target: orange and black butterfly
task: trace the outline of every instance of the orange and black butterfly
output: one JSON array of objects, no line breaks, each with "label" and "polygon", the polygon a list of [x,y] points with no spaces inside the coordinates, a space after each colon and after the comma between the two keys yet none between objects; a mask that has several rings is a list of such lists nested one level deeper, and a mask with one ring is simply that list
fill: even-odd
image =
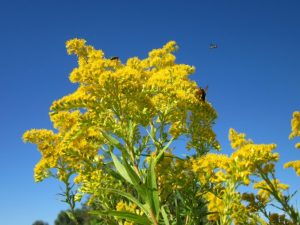
[{"label": "orange and black butterfly", "polygon": [[202,87],[197,87],[196,96],[198,99],[204,102],[205,102],[206,94],[208,90],[208,86],[206,86],[204,90]]}]

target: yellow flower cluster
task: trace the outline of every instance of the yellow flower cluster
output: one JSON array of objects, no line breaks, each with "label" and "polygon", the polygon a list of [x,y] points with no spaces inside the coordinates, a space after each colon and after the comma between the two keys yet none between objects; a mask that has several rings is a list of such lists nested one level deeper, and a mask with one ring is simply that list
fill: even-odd
[{"label": "yellow flower cluster", "polygon": [[294,160],[296,161],[291,161],[284,164],[284,168],[293,168],[295,171],[298,177],[299,175],[300,177],[300,160]]},{"label": "yellow flower cluster", "polygon": [[[115,188],[122,189],[120,182],[111,176],[104,167],[101,149],[111,149],[110,143],[102,132],[113,134],[119,139],[123,141],[128,153],[133,162],[136,146],[141,145],[142,135],[141,126],[146,130],[151,126],[156,126],[158,131],[167,132],[169,129],[169,137],[177,138],[182,135],[188,135],[188,148],[195,148],[200,155],[212,148],[219,149],[220,147],[212,128],[213,123],[217,116],[215,111],[209,102],[201,100],[196,94],[198,89],[197,84],[187,78],[195,71],[194,67],[188,65],[175,63],[176,58],[173,53],[179,48],[173,40],[161,48],[150,51],[147,58],[141,59],[135,57],[128,59],[126,63],[122,63],[120,59],[105,58],[103,51],[94,49],[94,47],[87,45],[85,40],[79,39],[73,39],[66,43],[68,54],[75,54],[78,58],[78,67],[73,70],[70,75],[70,81],[79,83],[78,90],[54,102],[51,107],[50,118],[56,131],[46,130],[28,130],[23,137],[24,141],[36,144],[42,156],[35,169],[35,181],[41,181],[49,176],[53,176],[66,183],[71,179],[76,183],[78,188],[76,198],[78,202],[84,194],[90,195],[89,204],[104,200],[110,195],[100,190],[103,188]],[[186,188],[194,177],[185,162],[174,158],[171,154],[165,156],[158,165],[156,169],[160,194],[162,199],[166,199],[171,190]],[[170,167],[169,173],[164,168]]]},{"label": "yellow flower cluster", "polygon": [[[298,137],[300,137],[300,112],[296,112],[298,111],[294,112],[293,117],[291,123],[292,129],[292,133],[291,133],[289,138],[291,139],[297,136]],[[296,143],[295,147],[300,149],[300,143]]]},{"label": "yellow flower cluster", "polygon": [[[295,138],[296,137],[300,137],[300,112],[298,111],[297,111],[293,113],[293,117],[291,121],[291,125],[292,131],[289,137],[291,139]],[[294,169],[295,170],[297,175],[300,176],[300,160],[294,160],[296,161],[291,161],[285,164],[284,167],[285,168],[290,168],[290,167]],[[296,143],[295,147],[299,149],[300,149],[300,143]]]},{"label": "yellow flower cluster", "polygon": [[80,172],[81,173],[77,172],[78,175],[74,178],[74,183],[78,185],[78,189],[75,197],[77,201],[80,201],[83,196],[86,195],[90,196],[87,203],[89,205],[94,205],[100,203],[104,205],[109,205],[112,207],[113,202],[111,202],[111,195],[105,191],[105,189],[114,188],[120,190],[124,189],[120,180],[114,179],[109,173],[105,172],[104,157],[102,156],[95,156],[93,163],[86,163],[82,168]]},{"label": "yellow flower cluster", "polygon": [[[296,137],[300,137],[300,112],[298,111],[297,111],[293,113],[293,117],[291,121],[291,125],[292,131],[289,137],[291,139]],[[300,148],[300,143],[297,143],[296,147],[299,148]]]},{"label": "yellow flower cluster", "polygon": [[188,145],[189,148],[195,148],[201,151],[207,151],[212,147],[218,149],[220,148],[215,135],[211,128],[212,124],[217,115],[215,111],[210,104],[199,99],[196,94],[198,85],[187,77],[195,71],[194,67],[183,64],[176,64],[173,52],[179,48],[173,40],[160,49],[155,49],[149,52],[148,58],[142,60],[136,57],[131,58],[124,64],[118,59],[109,59],[104,57],[104,53],[100,50],[95,50],[92,46],[86,45],[84,40],[78,39],[74,39],[67,42],[67,49],[69,54],[77,54],[80,65],[71,72],[70,79],[73,82],[77,82],[81,85],[75,92],[53,103],[51,109],[53,112],[78,108],[88,109],[88,113],[93,113],[94,117],[93,122],[123,138],[126,134],[123,128],[129,120],[134,124],[140,124],[146,127],[156,119],[156,123],[162,123],[169,126],[171,135],[176,138],[186,133],[190,138]]},{"label": "yellow flower cluster", "polygon": [[[122,211],[129,212],[139,215],[143,215],[143,212],[139,209],[138,208],[136,204],[132,203],[128,203],[122,200],[118,202],[116,206],[116,210],[118,211]],[[120,221],[119,224],[122,225],[134,225],[134,223],[132,222],[125,221],[124,223]]]},{"label": "yellow flower cluster", "polygon": [[[271,190],[270,185],[266,183],[267,182],[263,180],[263,181],[258,182],[253,185],[253,188],[258,189],[258,194],[263,200],[268,201],[270,197],[271,194],[274,190]],[[275,190],[282,198],[282,191],[286,190],[290,187],[288,185],[280,183],[281,182],[277,179],[273,180],[271,180],[272,185],[275,189]]]},{"label": "yellow flower cluster", "polygon": [[209,212],[211,212],[211,214],[209,214],[207,218],[208,218],[209,221],[214,221],[218,220],[220,216],[219,213],[220,211],[221,213],[224,209],[224,203],[220,197],[218,197],[214,194],[210,192],[208,192],[205,196],[205,197],[208,201],[209,202],[208,207]]},{"label": "yellow flower cluster", "polygon": [[137,205],[133,203],[128,203],[122,200],[118,202],[116,206],[116,210],[119,211],[125,211],[134,213],[139,215],[143,214],[143,212],[137,208]]},{"label": "yellow flower cluster", "polygon": [[[176,157],[173,153],[169,152],[165,152],[164,154],[157,164],[155,170],[157,174],[157,181],[159,193],[162,202],[167,201],[167,200],[171,193],[173,193],[179,190],[182,191],[182,190],[186,191],[189,189],[192,182],[195,178],[193,173],[191,172],[190,167],[189,161],[182,159]],[[152,153],[151,156],[146,158],[149,163],[150,157],[155,157],[155,153]]]},{"label": "yellow flower cluster", "polygon": [[41,181],[51,175],[50,168],[56,167],[59,162],[59,158],[60,154],[59,150],[56,148],[58,144],[59,140],[59,137],[52,131],[43,129],[37,130],[38,129],[33,129],[31,130],[26,132],[23,136],[24,141],[30,142],[32,143],[36,143],[40,152],[42,156],[42,158],[36,166],[34,172],[35,181]]},{"label": "yellow flower cluster", "polygon": [[205,185],[213,181],[214,182],[221,182],[225,181],[226,177],[224,175],[223,170],[227,168],[229,165],[230,160],[228,156],[221,154],[217,154],[209,153],[205,155],[196,159],[191,158],[191,163],[192,171],[197,174],[198,179],[202,185]]},{"label": "yellow flower cluster", "polygon": [[199,158],[191,160],[192,164],[192,170],[198,174],[198,178],[201,183],[205,184],[212,181],[215,182],[223,182],[228,179],[234,179],[235,183],[241,182],[246,185],[250,184],[249,175],[256,173],[258,169],[262,168],[265,172],[269,172],[273,170],[274,166],[274,162],[278,161],[279,157],[278,153],[271,153],[277,146],[273,144],[266,145],[262,144],[261,145],[255,144],[250,140],[245,140],[245,134],[239,134],[234,130],[230,128],[229,134],[229,138],[231,141],[231,146],[237,150],[229,157],[225,155],[209,153]]},{"label": "yellow flower cluster", "polygon": [[[80,201],[83,196],[88,196],[88,204],[100,210],[107,210],[115,213],[114,218],[119,225],[134,225],[119,214],[126,215],[115,211],[124,211],[143,216],[142,210],[134,203],[124,201],[129,199],[139,201],[149,220],[157,225],[163,219],[165,223],[198,223],[206,214],[205,209],[209,211],[207,219],[214,224],[265,224],[259,214],[260,207],[267,207],[271,195],[287,209],[291,218],[296,215],[292,208],[288,206],[282,193],[288,186],[274,178],[274,167],[279,158],[278,153],[274,153],[275,144],[256,144],[251,140],[246,139],[246,135],[229,129],[229,139],[234,152],[230,155],[208,153],[211,149],[220,150],[220,146],[212,129],[217,113],[209,102],[200,96],[197,84],[188,78],[196,70],[191,65],[177,64],[174,52],[179,48],[174,41],[170,41],[161,48],[150,51],[147,58],[143,59],[137,57],[129,58],[124,64],[118,57],[106,58],[102,50],[97,50],[82,39],[73,39],[66,43],[68,54],[75,54],[78,59],[78,67],[71,72],[69,78],[71,82],[79,84],[76,91],[54,102],[51,107],[50,117],[55,131],[43,129],[33,129],[26,132],[23,137],[24,141],[36,144],[41,154],[41,158],[34,170],[35,181],[39,182],[51,176],[63,181],[69,188],[71,183],[75,184],[76,189],[75,201]],[[186,139],[186,148],[195,150],[194,154],[184,159],[177,157],[170,146],[171,142],[184,135]],[[300,137],[300,112],[295,112],[291,121],[292,131],[289,138]],[[248,185],[254,182],[254,188],[258,190],[258,195],[242,195],[239,190],[240,185]],[[156,163],[153,171],[145,156],[155,157],[162,153],[161,158]],[[285,167],[293,167],[300,177],[300,160],[286,163]],[[260,178],[263,180],[255,183],[253,178]],[[281,221],[278,216],[273,221]],[[130,198],[123,193],[129,192]],[[295,146],[300,149],[300,142]],[[269,179],[270,173],[274,179]],[[247,207],[243,201],[248,201]]]},{"label": "yellow flower cluster", "polygon": [[207,218],[210,221],[220,221],[220,224],[246,224],[246,222],[254,222],[257,215],[252,213],[250,209],[245,206],[242,202],[242,198],[239,192],[235,189],[233,181],[228,181],[226,185],[222,188],[218,190],[215,188],[208,192],[204,196],[208,202],[208,210],[212,213],[208,215]]},{"label": "yellow flower cluster", "polygon": [[[251,183],[250,176],[254,176],[262,172],[266,174],[273,172],[275,162],[278,161],[279,157],[278,153],[271,152],[275,149],[276,145],[272,144],[267,145],[263,144],[254,144],[253,141],[245,139],[246,135],[241,133],[240,134],[231,128],[229,131],[229,138],[232,147],[235,151],[229,156],[219,154],[209,153],[201,157],[194,159],[190,159],[191,163],[192,171],[196,174],[199,181],[202,185],[211,185],[207,187],[211,190],[205,196],[208,201],[208,209],[215,213],[208,216],[209,220],[223,219],[225,225],[229,221],[235,221],[236,223],[246,221],[250,218],[251,210],[246,208],[241,202],[243,200],[237,190],[240,185],[248,185]],[[286,187],[278,183],[278,187],[283,189]]]},{"label": "yellow flower cluster", "polygon": [[[58,132],[56,133],[50,130],[43,129],[39,130],[33,129],[26,132],[23,136],[24,141],[36,144],[42,155],[40,162],[35,166],[35,181],[41,181],[51,175],[52,175],[63,181],[66,181],[71,173],[80,173],[88,160],[90,163],[98,153],[99,146],[103,143],[103,138],[98,130],[93,126],[84,128],[78,125],[83,117],[79,110],[74,111],[61,111],[54,114],[50,114],[50,118]],[[53,174],[54,171],[50,169],[57,169],[56,174]]]},{"label": "yellow flower cluster", "polygon": [[279,153],[272,153],[276,146],[275,144],[255,144],[250,140],[246,140],[244,134],[239,134],[231,128],[228,136],[230,141],[231,139],[232,147],[237,150],[231,155],[232,163],[230,164],[231,168],[228,172],[233,174],[237,180],[241,178],[246,185],[250,183],[249,178],[250,174],[258,173],[261,168],[265,173],[273,171],[274,165],[279,159]]}]

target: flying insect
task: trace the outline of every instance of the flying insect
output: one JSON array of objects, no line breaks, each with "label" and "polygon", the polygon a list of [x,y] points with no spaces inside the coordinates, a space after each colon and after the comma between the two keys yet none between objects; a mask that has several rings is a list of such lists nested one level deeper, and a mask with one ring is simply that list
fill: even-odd
[{"label": "flying insect", "polygon": [[214,49],[218,48],[218,45],[214,43],[211,43],[209,47],[209,49]]}]

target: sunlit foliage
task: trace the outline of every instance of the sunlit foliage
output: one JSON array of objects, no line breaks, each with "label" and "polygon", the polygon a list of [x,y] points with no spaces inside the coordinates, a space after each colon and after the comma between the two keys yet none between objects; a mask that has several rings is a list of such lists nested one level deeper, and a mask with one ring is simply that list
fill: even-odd
[{"label": "sunlit foliage", "polygon": [[[275,177],[275,165],[279,158],[279,154],[275,152],[276,144],[256,144],[251,140],[247,140],[245,135],[230,129],[229,138],[234,152],[230,155],[223,155],[212,151],[219,151],[220,147],[212,128],[218,115],[212,105],[198,94],[199,86],[188,77],[195,72],[195,67],[183,64],[177,64],[174,52],[179,48],[173,40],[161,48],[152,50],[145,59],[131,58],[124,63],[117,57],[106,57],[103,51],[94,48],[81,39],[74,39],[67,42],[67,53],[77,55],[79,65],[70,73],[70,81],[79,85],[76,91],[54,102],[50,109],[50,118],[56,130],[33,129],[26,132],[23,137],[25,141],[36,144],[41,154],[41,159],[35,167],[34,176],[37,182],[52,176],[65,184],[64,201],[70,205],[71,211],[70,216],[76,223],[75,208],[76,202],[85,201],[93,209],[92,214],[98,215],[105,224],[183,224],[187,225],[208,224],[278,224],[271,221],[283,221],[287,224],[294,224],[300,221],[298,212],[289,204],[290,196],[283,194],[289,188]],[[292,131],[290,139],[300,135],[300,113],[295,111],[292,121]],[[179,139],[184,140],[186,144],[181,151],[187,153],[187,158],[174,154]],[[271,213],[267,210],[267,206],[275,202],[282,207],[283,215]],[[299,176],[300,161],[288,162],[285,167],[293,167]],[[242,193],[240,187],[251,185],[259,192]]]}]

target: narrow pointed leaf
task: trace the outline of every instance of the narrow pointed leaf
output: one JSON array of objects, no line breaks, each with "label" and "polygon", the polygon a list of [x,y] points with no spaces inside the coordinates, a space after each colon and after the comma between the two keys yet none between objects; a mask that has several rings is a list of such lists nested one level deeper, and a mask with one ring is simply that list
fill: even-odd
[{"label": "narrow pointed leaf", "polygon": [[76,223],[77,222],[78,222],[74,214],[70,211],[66,211],[67,216],[71,219],[69,220],[71,220]]},{"label": "narrow pointed leaf", "polygon": [[165,145],[167,146],[164,146],[164,147],[155,158],[154,165],[155,167],[157,163],[164,153],[169,147],[172,142],[173,142],[174,138],[170,138],[172,139]]},{"label": "narrow pointed leaf", "polygon": [[128,182],[132,184],[134,184],[126,170],[124,166],[123,165],[115,155],[111,152],[111,156],[116,169],[119,174]]},{"label": "narrow pointed leaf", "polygon": [[102,135],[108,140],[110,144],[111,144],[117,148],[122,151],[126,150],[123,145],[119,142],[119,140],[115,138],[111,135],[106,132],[107,131],[101,130]]},{"label": "narrow pointed leaf", "polygon": [[158,217],[160,209],[159,208],[159,202],[157,185],[156,178],[155,170],[154,165],[154,160],[152,157],[150,160],[149,167],[147,173],[147,195],[148,201],[151,207],[157,218]]},{"label": "narrow pointed leaf", "polygon": [[145,189],[143,186],[142,181],[141,179],[127,162],[126,160],[123,160],[123,165],[122,162],[117,158],[119,157],[115,156],[111,151],[111,156],[117,171],[126,181],[133,185],[138,192],[141,197],[143,198],[145,195]]},{"label": "narrow pointed leaf", "polygon": [[178,205],[177,196],[175,198],[175,206],[176,220],[176,224],[178,225],[182,225],[182,222],[180,216],[180,210]]},{"label": "narrow pointed leaf", "polygon": [[146,129],[147,132],[149,137],[150,137],[153,143],[157,142],[156,141],[155,139],[156,129],[153,125],[150,126],[151,128],[150,132]]},{"label": "narrow pointed leaf", "polygon": [[99,211],[92,211],[91,214],[100,215],[105,215],[112,216],[116,217],[120,219],[125,219],[129,221],[136,223],[134,224],[145,225],[151,225],[151,223],[147,217],[145,216],[139,215],[129,212],[121,211],[117,211],[110,210],[106,211],[103,211],[105,212]]},{"label": "narrow pointed leaf", "polygon": [[167,217],[166,211],[165,210],[163,205],[161,208],[161,211],[164,222],[165,225],[170,225],[169,221]]},{"label": "narrow pointed leaf", "polygon": [[149,207],[148,207],[140,202],[140,201],[130,194],[120,190],[108,188],[99,188],[113,193],[115,193],[122,196],[126,198],[130,201],[134,203],[139,207],[141,208],[143,212],[147,215],[149,215],[149,209],[150,211]]},{"label": "narrow pointed leaf", "polygon": [[146,182],[147,188],[147,201],[156,217],[158,219],[160,212],[160,205],[158,193],[158,189],[156,179],[155,168],[157,163],[162,156],[165,151],[167,150],[171,143],[172,143],[173,139],[171,139],[167,144],[159,153],[154,159],[152,158],[150,158],[149,166],[147,170],[147,178]]},{"label": "narrow pointed leaf", "polygon": [[124,160],[124,166],[129,176],[132,181],[135,188],[138,192],[141,197],[144,198],[145,192],[145,188],[143,184],[142,178],[138,175],[137,174],[133,169],[131,165],[130,166],[126,160]]}]

